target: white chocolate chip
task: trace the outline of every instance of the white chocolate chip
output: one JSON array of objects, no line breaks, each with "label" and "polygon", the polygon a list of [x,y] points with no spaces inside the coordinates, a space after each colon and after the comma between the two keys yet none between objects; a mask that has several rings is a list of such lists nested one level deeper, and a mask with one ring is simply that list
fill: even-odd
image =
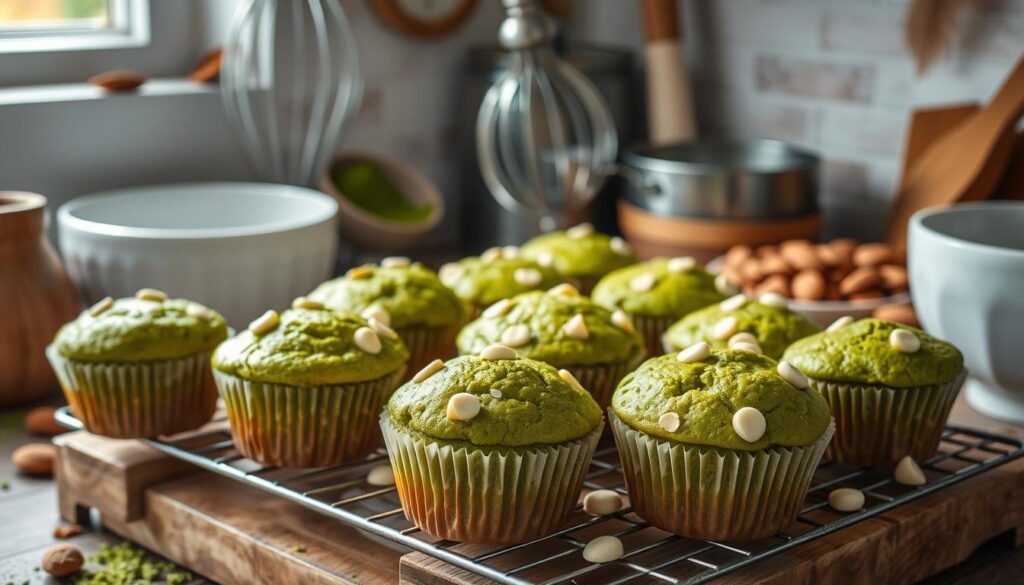
[{"label": "white chocolate chip", "polygon": [[520,257],[520,250],[518,246],[512,245],[507,245],[502,248],[502,254],[504,258],[509,259],[514,259]]},{"label": "white chocolate chip", "polygon": [[742,407],[735,412],[732,418],[732,423],[734,430],[739,437],[745,441],[751,443],[758,441],[764,436],[766,429],[766,421],[764,416],[758,409],[751,407]]},{"label": "white chocolate chip", "polygon": [[494,398],[498,399],[502,398],[503,395],[501,390],[495,388],[491,388],[489,391],[490,395]]},{"label": "white chocolate chip", "polygon": [[758,298],[759,302],[765,305],[777,308],[788,308],[788,299],[780,294],[773,292],[768,292],[763,294]]},{"label": "white chocolate chip", "polygon": [[354,334],[354,341],[356,346],[361,350],[367,353],[374,354],[378,354],[382,348],[382,344],[379,337],[375,331],[368,327],[359,327]]},{"label": "white chocolate chip", "polygon": [[596,537],[587,543],[583,550],[583,557],[587,562],[594,563],[605,563],[617,560],[623,556],[624,552],[623,545],[620,539],[614,536],[608,535]]},{"label": "white chocolate chip", "polygon": [[483,359],[488,360],[504,360],[515,359],[518,357],[516,353],[512,348],[505,345],[497,344],[492,344],[480,351],[478,355]]},{"label": "white chocolate chip", "polygon": [[670,259],[667,264],[668,271],[674,273],[681,273],[689,271],[697,267],[698,264],[695,258],[688,256],[681,257],[675,257]]},{"label": "white chocolate chip", "polygon": [[831,324],[827,327],[826,332],[835,332],[841,329],[854,322],[856,320],[851,316],[847,315],[838,318]]},{"label": "white chocolate chip", "polygon": [[648,292],[654,287],[657,281],[657,278],[655,274],[648,272],[643,272],[633,277],[629,283],[630,289],[635,292]]},{"label": "white chocolate chip", "polygon": [[786,361],[780,361],[777,365],[777,373],[793,387],[801,390],[809,387],[809,380],[798,368]]},{"label": "white chocolate chip", "polygon": [[855,512],[860,510],[864,507],[865,499],[863,492],[859,490],[851,488],[838,488],[830,492],[828,496],[829,504],[833,509],[842,512]]},{"label": "white chocolate chip", "polygon": [[562,329],[569,337],[584,340],[589,338],[589,331],[587,327],[582,314],[576,314],[568,321],[563,325]]},{"label": "white chocolate chip", "polygon": [[435,359],[420,370],[411,380],[415,383],[421,383],[432,376],[434,374],[444,368],[444,362],[440,359]]},{"label": "white chocolate chip", "polygon": [[555,286],[548,290],[546,294],[557,295],[563,295],[576,296],[580,294],[576,287],[568,283],[564,283]]},{"label": "white chocolate chip", "polygon": [[446,412],[447,419],[451,421],[466,421],[470,420],[478,415],[480,411],[480,401],[475,395],[467,393],[462,392],[452,395],[448,402]]},{"label": "white chocolate chip", "polygon": [[364,319],[371,320],[375,320],[385,325],[390,326],[391,320],[389,312],[379,305],[372,305],[362,310],[360,314]]},{"label": "white chocolate chip", "polygon": [[719,305],[721,310],[727,312],[735,311],[743,307],[747,303],[748,299],[744,294],[737,294],[723,301]]},{"label": "white chocolate chip", "polygon": [[110,309],[114,304],[114,298],[108,296],[95,303],[89,310],[89,315],[95,317]]},{"label": "white chocolate chip", "polygon": [[612,324],[621,329],[630,332],[635,331],[635,326],[630,316],[622,310],[617,310],[612,313],[611,320]]},{"label": "white chocolate chip", "polygon": [[610,249],[616,254],[622,256],[628,256],[632,254],[632,249],[628,242],[626,242],[622,237],[613,237],[610,241]]},{"label": "white chocolate chip", "polygon": [[681,424],[681,421],[679,415],[673,412],[668,412],[660,415],[658,422],[659,426],[668,432],[673,432],[677,431]]},{"label": "white chocolate chip", "polygon": [[532,334],[528,326],[524,324],[517,324],[509,327],[502,332],[500,339],[502,344],[512,348],[524,346],[531,340]]},{"label": "white chocolate chip", "polygon": [[461,266],[455,263],[446,263],[440,267],[438,274],[441,281],[447,285],[451,284],[463,274],[464,270]]},{"label": "white chocolate chip", "polygon": [[151,288],[144,288],[139,290],[135,294],[135,298],[139,300],[144,300],[158,302],[166,301],[168,297],[167,294],[159,290]]},{"label": "white chocolate chip", "polygon": [[481,258],[485,261],[493,261],[498,259],[502,257],[502,252],[501,248],[497,247],[491,247],[486,250],[481,254]]},{"label": "white chocolate chip", "polygon": [[730,337],[727,344],[731,347],[733,345],[739,343],[745,343],[755,345],[759,345],[759,340],[752,334],[748,332],[738,332]]},{"label": "white chocolate chip", "polygon": [[300,296],[293,300],[291,307],[294,309],[304,309],[319,310],[324,308],[324,304],[319,301],[305,297]]},{"label": "white chocolate chip", "polygon": [[558,373],[561,378],[575,388],[581,391],[586,391],[575,376],[572,373],[565,369],[560,369]]},{"label": "white chocolate chip", "polygon": [[692,345],[684,349],[677,354],[677,361],[684,363],[693,363],[702,361],[710,356],[710,347],[707,343],[702,341]]},{"label": "white chocolate chip", "polygon": [[403,268],[411,265],[411,259],[403,256],[394,256],[392,257],[386,257],[381,260],[381,266],[385,268]]},{"label": "white chocolate chip", "polygon": [[382,487],[395,485],[395,478],[391,465],[380,465],[371,468],[367,475],[366,482],[369,485]]},{"label": "white chocolate chip", "polygon": [[920,340],[913,332],[903,329],[894,329],[889,336],[889,343],[895,350],[901,353],[914,353],[919,351],[921,345]]},{"label": "white chocolate chip", "polygon": [[278,313],[273,310],[269,310],[248,325],[248,330],[256,336],[261,336],[272,331],[278,327],[280,323],[280,318]]},{"label": "white chocolate chip", "polygon": [[727,295],[732,295],[738,292],[738,287],[723,274],[720,274],[715,277],[715,288],[720,294]]},{"label": "white chocolate chip", "polygon": [[554,263],[554,257],[552,253],[544,251],[537,254],[536,261],[538,264],[544,267],[551,267]]},{"label": "white chocolate chip", "polygon": [[368,319],[371,328],[380,336],[390,339],[397,339],[398,335],[396,331],[389,326],[372,317]]},{"label": "white chocolate chip", "polygon": [[491,319],[496,318],[505,314],[511,309],[512,304],[509,299],[502,299],[493,304],[483,311],[482,315],[484,318]]},{"label": "white chocolate chip", "polygon": [[196,303],[189,303],[186,307],[185,313],[189,316],[204,321],[209,321],[213,319],[215,315],[213,311],[203,306]]},{"label": "white chocolate chip", "polygon": [[581,223],[566,230],[566,234],[573,239],[578,239],[586,237],[594,233],[594,228],[592,224],[588,223]]},{"label": "white chocolate chip", "polygon": [[737,332],[738,324],[736,317],[732,316],[727,316],[714,324],[711,330],[711,333],[714,338],[720,340],[725,340],[729,338]]},{"label": "white chocolate chip", "polygon": [[367,265],[355,267],[347,271],[346,275],[349,279],[356,280],[366,279],[373,275],[375,271],[373,266]]},{"label": "white chocolate chip", "polygon": [[533,287],[539,284],[542,280],[543,276],[539,270],[532,268],[517,268],[513,274],[514,280],[519,284],[526,287]]},{"label": "white chocolate chip", "polygon": [[738,342],[729,345],[729,349],[755,354],[759,354],[763,353],[763,350],[759,344],[755,344],[744,342]]},{"label": "white chocolate chip", "polygon": [[583,508],[586,513],[595,516],[603,516],[615,513],[622,509],[623,505],[622,498],[617,492],[607,489],[600,489],[588,493],[584,498],[583,503]]},{"label": "white chocolate chip", "polygon": [[894,470],[894,478],[897,483],[910,486],[923,486],[927,481],[926,476],[920,467],[913,458],[908,455],[903,457],[897,464]]}]

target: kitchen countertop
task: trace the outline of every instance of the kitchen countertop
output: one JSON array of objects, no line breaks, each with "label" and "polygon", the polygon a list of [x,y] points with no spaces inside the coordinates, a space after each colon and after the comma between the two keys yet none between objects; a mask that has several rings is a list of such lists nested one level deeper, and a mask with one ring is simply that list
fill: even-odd
[{"label": "kitchen countertop", "polygon": [[[89,530],[69,540],[61,541],[53,537],[53,528],[65,523],[58,516],[55,484],[52,480],[30,478],[18,475],[10,461],[10,453],[20,445],[41,439],[31,437],[24,432],[21,422],[24,410],[0,413],[0,481],[9,481],[9,490],[0,491],[0,584],[13,583],[19,585],[26,583],[55,585],[61,582],[33,569],[47,548],[57,542],[73,542],[88,555],[104,544],[116,544],[122,540],[116,536],[100,529]],[[963,563],[923,581],[926,585],[985,583],[989,585],[1017,584],[1024,573],[1024,547],[1014,549],[1011,537],[1004,535],[985,544]],[[1024,429],[989,419],[973,411],[960,396],[950,420],[961,425],[986,428],[995,432],[1024,437]],[[211,583],[200,578],[191,583]]]}]

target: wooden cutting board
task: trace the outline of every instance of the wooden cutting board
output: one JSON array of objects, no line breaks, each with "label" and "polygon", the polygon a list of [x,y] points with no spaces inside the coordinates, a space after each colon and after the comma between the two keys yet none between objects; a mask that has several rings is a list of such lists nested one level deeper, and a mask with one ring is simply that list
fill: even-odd
[{"label": "wooden cutting board", "polygon": [[[188,467],[141,443],[103,439],[79,431],[59,438],[58,490],[61,515],[69,521],[82,520],[85,507],[99,509],[105,527],[219,583],[264,585],[365,583],[373,585],[397,582],[424,585],[488,583],[484,579],[422,554],[406,554],[326,517],[272,495],[216,475]],[[1009,531],[1018,546],[1024,543],[1024,461],[1019,459],[959,484],[804,545],[716,581],[727,584],[766,583],[787,584],[912,583],[963,561],[982,543]],[[1024,436],[1024,429],[996,423],[973,413],[961,399],[954,410],[953,421],[1007,435]]]}]

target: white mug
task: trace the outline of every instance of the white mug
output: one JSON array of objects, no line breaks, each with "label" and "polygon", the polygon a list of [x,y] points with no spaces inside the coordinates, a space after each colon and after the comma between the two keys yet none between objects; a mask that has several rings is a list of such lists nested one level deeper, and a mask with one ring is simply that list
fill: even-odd
[{"label": "white mug", "polygon": [[911,218],[909,227],[908,262],[913,301],[921,323],[929,332],[954,344],[962,351],[971,376],[965,386],[966,398],[975,409],[985,415],[1024,424],[1024,202],[980,202],[921,210]]}]

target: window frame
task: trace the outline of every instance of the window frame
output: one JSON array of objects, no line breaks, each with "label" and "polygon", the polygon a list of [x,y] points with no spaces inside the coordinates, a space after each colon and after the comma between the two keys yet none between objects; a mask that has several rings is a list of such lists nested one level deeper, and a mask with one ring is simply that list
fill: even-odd
[{"label": "window frame", "polygon": [[112,26],[100,29],[90,29],[70,27],[64,30],[58,27],[48,28],[27,28],[23,30],[0,30],[0,54],[18,54],[63,51],[83,51],[109,49],[120,49],[147,46],[151,40],[149,0],[107,0]]}]

